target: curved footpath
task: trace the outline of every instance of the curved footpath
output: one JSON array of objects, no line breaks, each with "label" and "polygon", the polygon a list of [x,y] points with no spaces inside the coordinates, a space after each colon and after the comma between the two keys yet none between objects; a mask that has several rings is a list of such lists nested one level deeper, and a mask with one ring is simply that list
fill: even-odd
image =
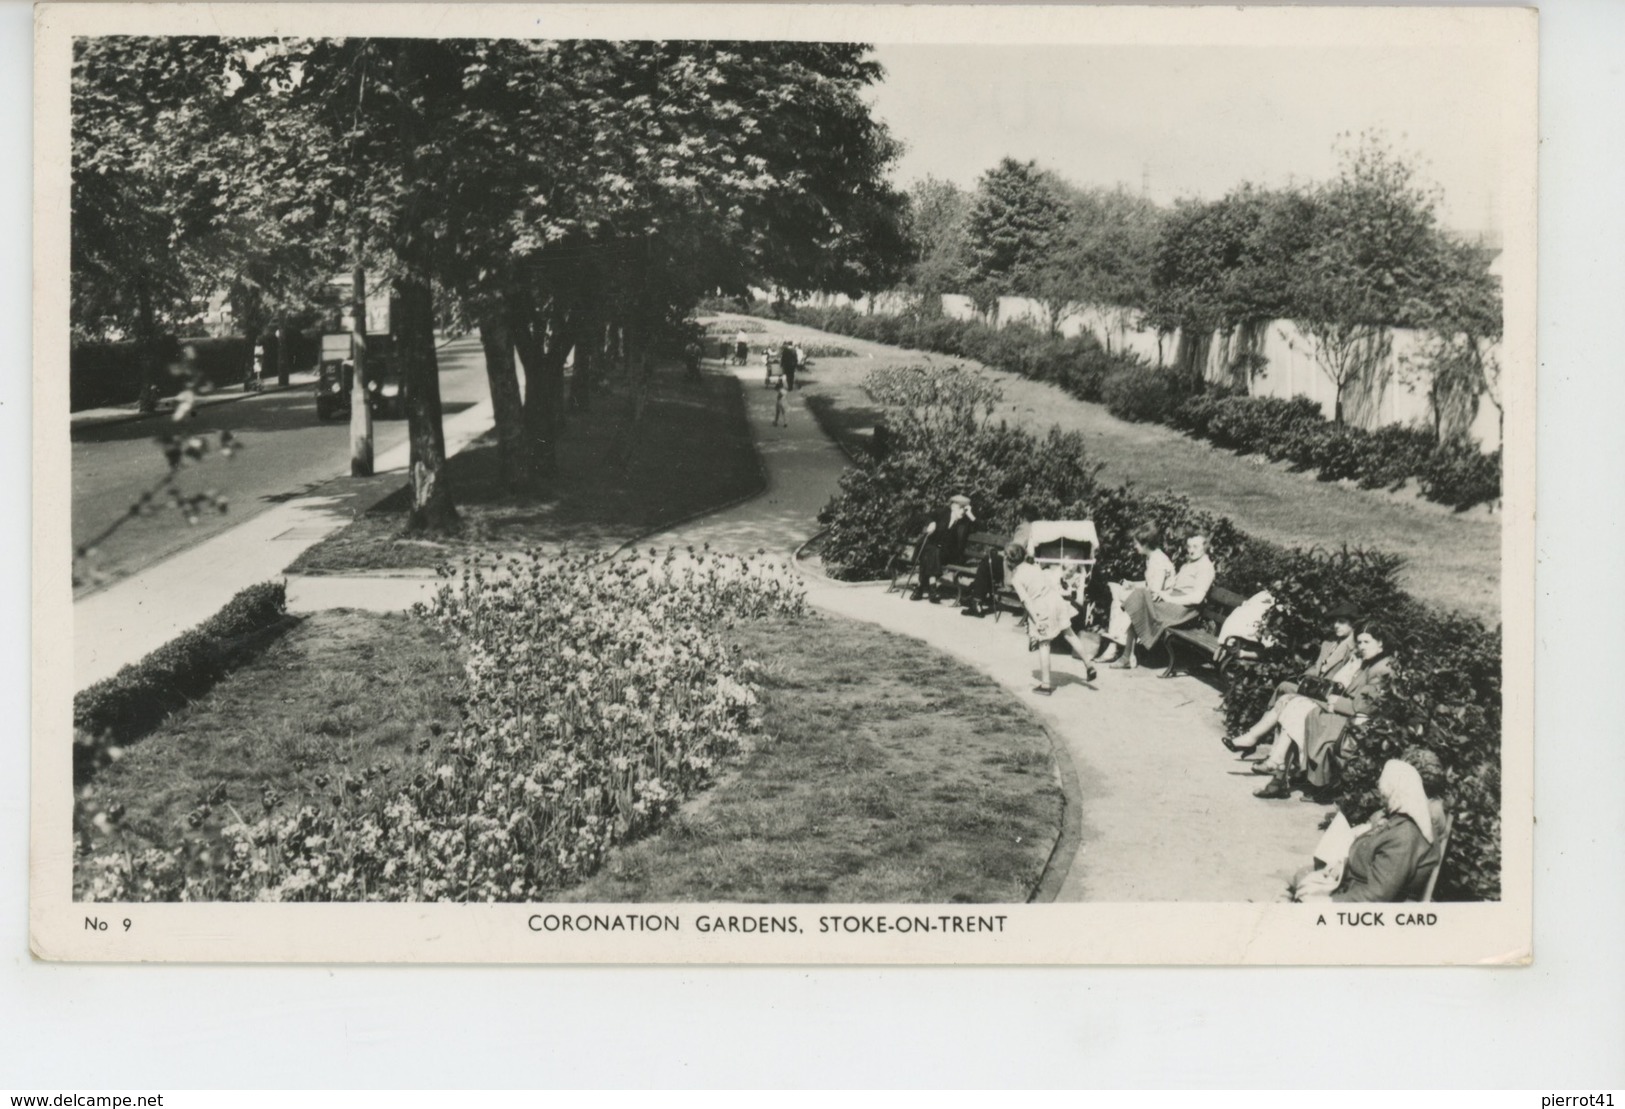
[{"label": "curved footpath", "polygon": [[[1069,860],[1058,856],[1045,880],[1059,901],[1274,901],[1315,844],[1323,808],[1294,800],[1263,802],[1251,795],[1263,781],[1222,748],[1218,693],[1194,677],[1160,681],[1156,667],[1132,672],[1103,670],[1095,684],[1084,684],[1078,662],[1063,655],[1055,659],[1056,693],[1048,698],[1035,695],[1036,661],[1014,619],[964,619],[952,604],[910,603],[877,583],[841,583],[825,577],[816,559],[796,559],[796,552],[817,529],[816,515],[836,490],[847,459],[822,431],[798,394],[788,398],[789,428],[772,426],[774,394],[763,388],[757,366],[734,369],[743,384],[749,421],[768,484],[755,498],[636,541],[639,547],[702,545],[738,553],[765,552],[795,562],[804,573],[810,602],[825,611],[919,639],[989,674],[1045,721],[1070,761],[1078,785],[1067,788],[1068,802],[1081,808],[1081,845]],[[428,597],[433,578],[346,576],[339,578],[290,578],[289,607],[299,612],[342,606],[394,610]]]},{"label": "curved footpath", "polygon": [[[1306,862],[1325,809],[1294,800],[1263,802],[1251,795],[1263,782],[1222,747],[1217,692],[1193,677],[1161,681],[1155,668],[1129,672],[1104,670],[1093,686],[1082,682],[1080,663],[1063,655],[1055,659],[1055,695],[1035,696],[1036,662],[1014,620],[965,619],[952,604],[911,603],[878,584],[850,584],[828,580],[814,560],[801,560],[811,603],[829,612],[918,638],[987,673],[1041,716],[1064,745],[1080,782],[1082,818],[1082,844],[1063,875],[1056,901],[1274,901],[1296,869]],[[656,547],[709,544],[743,554],[763,549],[788,559],[817,530],[816,515],[834,492],[847,461],[796,395],[789,400],[789,428],[772,426],[774,394],[761,386],[760,369],[750,365],[736,370],[744,386],[749,420],[769,481],[764,495],[639,542]]]}]

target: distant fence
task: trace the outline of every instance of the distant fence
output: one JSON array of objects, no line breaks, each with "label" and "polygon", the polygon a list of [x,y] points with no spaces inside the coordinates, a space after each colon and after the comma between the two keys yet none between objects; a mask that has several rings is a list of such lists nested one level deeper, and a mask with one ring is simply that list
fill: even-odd
[{"label": "distant fence", "polygon": [[[135,341],[74,344],[70,354],[70,411],[135,403],[139,398],[144,381],[139,348]],[[175,368],[181,359],[181,347],[189,345],[196,349],[197,365],[205,381],[215,388],[240,384],[252,366],[252,341],[242,337],[212,338],[187,338],[165,337],[158,342],[155,354],[162,394],[176,393],[184,384]],[[289,371],[313,369],[319,357],[319,338],[313,335],[289,334]],[[265,340],[264,373],[275,374],[278,341],[273,337]]]}]

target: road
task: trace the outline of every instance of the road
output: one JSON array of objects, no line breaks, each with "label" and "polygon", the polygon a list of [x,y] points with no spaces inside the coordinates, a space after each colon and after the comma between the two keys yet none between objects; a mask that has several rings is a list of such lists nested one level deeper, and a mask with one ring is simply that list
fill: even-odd
[{"label": "road", "polygon": [[[267,394],[203,408],[185,422],[187,432],[218,442],[219,432],[229,429],[245,448],[228,459],[212,452],[200,463],[187,462],[178,485],[187,493],[211,490],[228,499],[229,512],[206,512],[190,527],[176,510],[166,507],[152,515],[130,520],[98,546],[93,566],[110,581],[133,573],[223,530],[242,523],[275,504],[349,471],[348,419],[317,420],[314,387]],[[168,466],[154,437],[172,427],[166,416],[75,430],[72,449],[73,535],[77,546],[125,516],[140,495],[161,480]],[[445,344],[438,353],[444,415],[451,416],[487,399],[488,391],[479,337],[469,336]],[[374,424],[376,454],[406,440],[405,420],[378,420]],[[82,585],[76,595],[90,591]]]}]

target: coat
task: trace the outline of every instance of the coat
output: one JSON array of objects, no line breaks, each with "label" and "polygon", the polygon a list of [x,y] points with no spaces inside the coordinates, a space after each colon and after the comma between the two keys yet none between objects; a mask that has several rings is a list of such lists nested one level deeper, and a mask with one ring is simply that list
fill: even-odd
[{"label": "coat", "polygon": [[1350,681],[1345,695],[1331,697],[1326,708],[1315,711],[1306,719],[1304,752],[1308,778],[1312,785],[1321,787],[1332,784],[1337,774],[1337,748],[1350,721],[1357,715],[1369,715],[1374,711],[1392,675],[1391,658],[1384,656],[1360,669]]},{"label": "coat", "polygon": [[1433,846],[1408,815],[1389,816],[1383,825],[1356,838],[1351,845],[1340,886],[1329,898],[1335,902],[1396,902],[1404,899],[1407,891],[1415,882],[1420,868]]},{"label": "coat", "polygon": [[[1320,644],[1317,658],[1304,672],[1304,677],[1330,677],[1347,662],[1353,653],[1353,641],[1355,637],[1351,636],[1341,640],[1327,639]],[[1295,681],[1282,681],[1276,688],[1276,698],[1299,691],[1299,683]]]}]

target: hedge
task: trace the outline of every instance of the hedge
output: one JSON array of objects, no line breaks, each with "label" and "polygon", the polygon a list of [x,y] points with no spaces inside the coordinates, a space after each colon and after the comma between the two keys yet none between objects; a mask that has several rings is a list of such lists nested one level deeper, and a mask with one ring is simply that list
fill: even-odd
[{"label": "hedge", "polygon": [[[77,343],[70,350],[70,411],[129,404],[138,400],[144,381],[139,345],[133,341],[101,343]],[[160,372],[161,391],[166,394],[178,392],[183,382],[168,378],[167,370],[180,360],[182,346],[192,346],[197,354],[196,364],[206,383],[216,388],[240,385],[252,364],[252,341],[242,337],[178,338],[166,335],[155,344],[154,357]],[[289,369],[310,369],[319,360],[319,338],[295,333],[289,336]],[[276,337],[270,336],[265,339],[265,372],[272,375],[276,362]],[[161,384],[168,379],[170,387]]]},{"label": "hedge", "polygon": [[107,748],[126,743],[151,731],[168,715],[202,695],[254,651],[261,634],[281,622],[286,613],[286,584],[282,580],[253,585],[236,594],[218,613],[110,677],[79,692],[74,698],[75,772],[93,769],[106,759]]},{"label": "hedge", "polygon": [[1327,481],[1351,480],[1366,488],[1397,488],[1413,478],[1424,497],[1460,510],[1500,498],[1501,450],[1486,454],[1464,436],[1440,443],[1425,429],[1393,425],[1373,431],[1334,425],[1323,416],[1317,403],[1301,395],[1290,399],[1236,395],[1216,386],[1192,396],[1189,377],[1152,367],[1134,353],[1108,352],[1087,332],[1071,337],[1052,336],[1022,321],[995,329],[979,321],[892,315],[862,315],[851,308],[776,307],[778,313],[808,326],[883,343],[972,359],[1008,372],[1057,385],[1082,400],[1105,403],[1113,415],[1132,422],[1159,422],[1241,453],[1260,452],[1277,461],[1287,460]]},{"label": "hedge", "polygon": [[1344,601],[1384,623],[1399,665],[1390,693],[1370,725],[1350,731],[1361,753],[1343,772],[1338,801],[1354,818],[1368,811],[1383,760],[1421,749],[1434,753],[1442,766],[1444,801],[1457,820],[1436,897],[1459,900],[1495,900],[1500,891],[1500,632],[1470,618],[1441,612],[1410,598],[1397,584],[1402,559],[1388,553],[1358,549],[1287,549],[1248,535],[1225,516],[1198,508],[1182,497],[1099,483],[1082,437],[1053,429],[1043,438],[991,417],[1000,397],[995,383],[955,368],[912,367],[877,371],[865,384],[872,398],[885,409],[875,451],[858,457],[819,519],[828,528],[823,553],[838,577],[862,579],[884,576],[890,553],[919,517],[959,491],[970,496],[986,529],[1008,533],[1025,511],[1035,518],[1090,518],[1101,541],[1093,588],[1144,573],[1128,539],[1137,524],[1154,521],[1169,535],[1207,534],[1221,585],[1246,595],[1269,587],[1277,598],[1268,626],[1281,647],[1274,655],[1236,668],[1223,693],[1226,726],[1238,731],[1258,719],[1279,681],[1300,674],[1329,627],[1325,613]]}]

